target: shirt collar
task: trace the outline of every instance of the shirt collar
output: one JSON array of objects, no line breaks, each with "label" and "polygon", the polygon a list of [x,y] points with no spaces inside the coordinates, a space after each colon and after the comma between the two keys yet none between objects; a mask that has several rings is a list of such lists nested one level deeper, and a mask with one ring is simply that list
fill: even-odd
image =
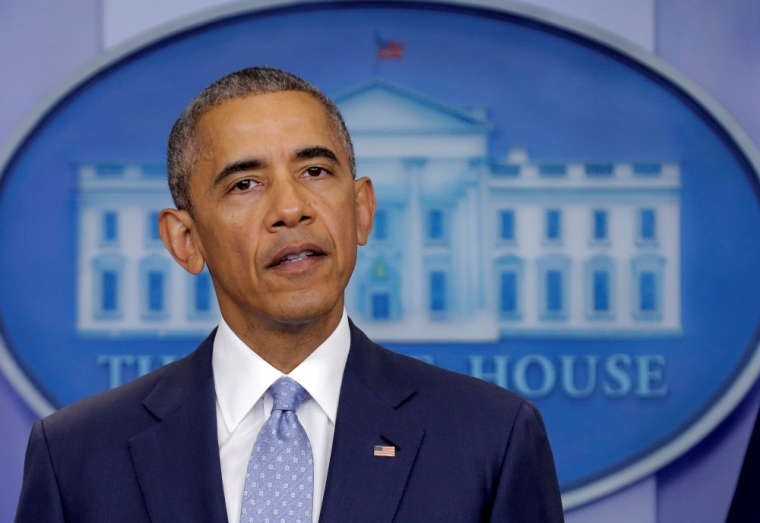
[{"label": "shirt collar", "polygon": [[[212,364],[217,400],[228,432],[233,432],[242,420],[255,404],[266,392],[273,382],[284,375],[268,363],[246,345],[221,318],[215,338],[212,359]],[[343,374],[350,347],[350,333],[347,314],[344,308],[342,317],[338,325],[331,335],[294,370],[289,375],[305,389],[333,423],[335,423]]]}]

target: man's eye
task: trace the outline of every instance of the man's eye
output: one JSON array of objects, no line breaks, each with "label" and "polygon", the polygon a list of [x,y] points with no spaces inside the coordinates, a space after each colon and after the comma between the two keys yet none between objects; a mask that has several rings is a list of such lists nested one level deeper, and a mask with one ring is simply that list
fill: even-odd
[{"label": "man's eye", "polygon": [[311,177],[316,177],[320,176],[326,172],[323,168],[319,167],[310,167],[306,170],[306,174]]},{"label": "man's eye", "polygon": [[248,179],[244,179],[235,184],[234,189],[240,191],[246,190],[250,188],[252,185],[252,181]]}]

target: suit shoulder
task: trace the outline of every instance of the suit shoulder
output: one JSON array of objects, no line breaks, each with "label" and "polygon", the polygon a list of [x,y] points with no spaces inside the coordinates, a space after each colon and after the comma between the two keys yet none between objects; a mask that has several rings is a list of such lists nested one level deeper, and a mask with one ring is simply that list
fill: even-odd
[{"label": "suit shoulder", "polygon": [[508,408],[517,410],[523,402],[531,403],[517,394],[484,380],[438,367],[434,365],[411,357],[396,353],[378,345],[379,350],[383,351],[384,355],[393,361],[400,371],[404,373],[420,392],[430,392],[438,395],[443,398],[455,396],[465,401],[487,403],[496,408]]},{"label": "suit shoulder", "polygon": [[130,427],[141,425],[140,421],[154,419],[143,405],[143,401],[166,375],[183,367],[186,363],[186,357],[155,370],[146,375],[113,389],[95,394],[75,402],[50,415],[42,420],[46,436],[50,441],[60,437],[71,437],[83,431],[87,432],[106,429],[110,432],[121,429],[128,431]]},{"label": "suit shoulder", "polygon": [[431,364],[408,357],[378,346],[378,358],[385,361],[384,372],[393,372],[392,381],[397,384],[405,382],[409,385],[403,389],[414,392],[398,408],[427,428],[432,439],[452,438],[461,441],[470,441],[473,435],[477,435],[479,449],[491,452],[494,460],[500,459],[511,440],[518,447],[527,442],[540,440],[546,434],[539,410],[533,403],[513,392],[483,380],[437,367]]}]

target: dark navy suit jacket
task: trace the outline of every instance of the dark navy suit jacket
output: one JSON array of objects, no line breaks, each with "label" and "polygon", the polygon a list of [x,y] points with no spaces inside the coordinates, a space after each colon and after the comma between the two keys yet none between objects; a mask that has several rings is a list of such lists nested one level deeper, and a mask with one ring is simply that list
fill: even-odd
[{"label": "dark navy suit jacket", "polygon": [[[492,384],[444,370],[392,352],[376,345],[351,323],[351,346],[342,383],[333,447],[320,519],[324,523],[488,522],[551,523],[563,521],[559,489],[550,447],[540,414],[532,403]],[[17,523],[130,523],[227,522],[217,440],[214,384],[211,361],[213,332],[193,354],[114,390],[86,398],[34,424],[27,452],[23,485],[16,519]],[[395,457],[374,457],[373,446],[393,444],[397,449]]]}]

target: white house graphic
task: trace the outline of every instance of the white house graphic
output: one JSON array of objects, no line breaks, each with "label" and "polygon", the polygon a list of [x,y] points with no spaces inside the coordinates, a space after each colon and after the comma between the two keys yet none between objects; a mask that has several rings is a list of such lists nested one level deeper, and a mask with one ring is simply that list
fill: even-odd
[{"label": "white house graphic", "polygon": [[[374,229],[368,245],[360,249],[357,266],[345,297],[349,315],[373,338],[382,341],[493,341],[505,336],[611,337],[676,335],[680,333],[680,168],[674,162],[531,162],[525,148],[514,148],[503,160],[489,156],[488,137],[494,129],[483,109],[455,109],[383,80],[375,80],[336,97],[354,141],[359,176],[371,177],[379,200]],[[163,166],[119,164],[82,165],[79,172],[79,238],[78,331],[82,334],[121,336],[179,336],[206,333],[215,326],[219,314],[208,274],[191,278],[169,258],[156,234],[157,211],[171,204]]]},{"label": "white house graphic", "polygon": [[166,182],[166,169],[164,165],[113,164],[82,165],[79,170],[78,263],[78,278],[77,331],[84,335],[131,336],[195,336],[208,334],[218,323],[219,313],[210,277],[206,271],[197,277],[189,275],[172,259],[159,238],[157,222],[158,214],[162,209],[173,205]]}]

